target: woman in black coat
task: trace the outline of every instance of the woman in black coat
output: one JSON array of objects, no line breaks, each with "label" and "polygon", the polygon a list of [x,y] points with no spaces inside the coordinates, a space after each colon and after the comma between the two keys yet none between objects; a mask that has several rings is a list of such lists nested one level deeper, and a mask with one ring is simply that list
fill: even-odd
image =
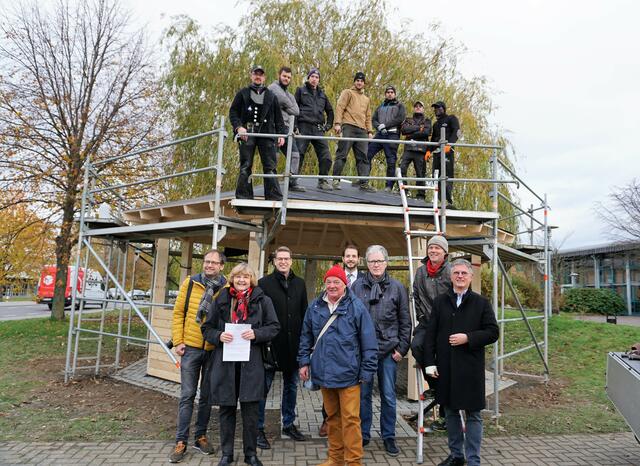
[{"label": "woman in black coat", "polygon": [[[205,340],[215,346],[212,356],[213,361],[210,373],[211,403],[219,406],[220,437],[222,456],[218,466],[232,465],[234,461],[234,442],[236,418],[236,407],[239,399],[243,421],[243,443],[245,463],[255,466],[261,466],[256,450],[258,409],[260,400],[264,398],[264,369],[261,346],[270,341],[278,334],[280,327],[271,301],[257,285],[255,272],[245,263],[241,263],[232,270],[229,277],[230,287],[223,289],[215,300],[207,320],[202,328]],[[242,338],[251,340],[249,362],[223,362],[224,345],[234,340],[232,335],[224,331],[226,323],[236,323],[251,324],[251,329],[242,333]]]}]

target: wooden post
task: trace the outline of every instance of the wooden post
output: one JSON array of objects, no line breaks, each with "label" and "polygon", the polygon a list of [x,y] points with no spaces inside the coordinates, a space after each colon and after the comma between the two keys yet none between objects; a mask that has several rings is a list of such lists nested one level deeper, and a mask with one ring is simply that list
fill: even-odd
[{"label": "wooden post", "polygon": [[482,293],[481,286],[481,257],[477,255],[471,255],[471,263],[473,267],[473,271],[474,273],[471,288],[474,291],[481,294]]},{"label": "wooden post", "polygon": [[[418,400],[419,394],[417,384],[417,376],[415,368],[414,370],[415,360],[410,351],[407,356],[408,361],[407,382],[407,398],[414,401]],[[415,237],[411,239],[412,252],[414,257],[419,258],[426,256],[427,250],[427,238]],[[414,274],[421,265],[422,265],[419,259],[413,260],[413,266]],[[412,293],[411,289],[408,293]]]},{"label": "wooden post", "polygon": [[253,269],[258,276],[258,278],[262,278],[259,274],[260,268],[260,261],[261,251],[258,240],[259,236],[256,232],[251,232],[249,240],[248,261],[248,265]]},{"label": "wooden post", "polygon": [[182,284],[186,277],[192,274],[192,264],[193,244],[193,240],[183,240],[182,245],[180,265],[180,276],[179,283]]},{"label": "wooden post", "polygon": [[304,278],[307,290],[307,296],[309,304],[315,298],[316,294],[316,290],[315,290],[317,279],[318,261],[313,259],[305,259],[305,265]]},{"label": "wooden post", "polygon": [[[165,303],[167,277],[169,258],[169,239],[163,238],[156,241],[156,248],[154,274],[154,285],[152,293],[152,302],[157,303]],[[158,345],[151,344],[148,349],[147,374],[169,380],[180,382],[180,377],[179,371],[174,365],[163,350],[160,349]],[[165,342],[171,338],[171,328],[173,311],[169,308],[152,307],[150,322],[153,327]]]}]

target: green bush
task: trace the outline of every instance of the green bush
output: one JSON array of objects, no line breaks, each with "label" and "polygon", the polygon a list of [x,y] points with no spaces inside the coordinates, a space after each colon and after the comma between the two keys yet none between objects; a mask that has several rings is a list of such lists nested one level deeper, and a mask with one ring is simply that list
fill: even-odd
[{"label": "green bush", "polygon": [[[526,309],[543,309],[544,303],[544,299],[542,283],[537,283],[517,273],[509,273],[511,281],[515,289],[521,304]],[[481,271],[482,289],[482,294],[490,298],[492,295],[493,281],[491,269],[488,267],[483,267]],[[506,305],[512,307],[516,307],[516,302],[506,283],[505,286],[505,297]],[[502,273],[498,278],[498,288],[501,289],[502,283]]]},{"label": "green bush", "polygon": [[564,301],[560,310],[564,312],[606,314],[613,315],[622,314],[626,312],[625,300],[612,290],[608,289],[582,288],[568,289],[564,294]]}]

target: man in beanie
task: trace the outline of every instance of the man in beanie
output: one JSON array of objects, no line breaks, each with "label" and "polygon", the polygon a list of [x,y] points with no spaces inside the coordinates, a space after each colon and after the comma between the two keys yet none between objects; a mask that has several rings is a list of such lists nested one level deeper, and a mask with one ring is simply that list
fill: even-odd
[{"label": "man in beanie", "polygon": [[[292,69],[283,65],[280,69],[276,80],[268,86],[268,90],[274,93],[278,101],[285,127],[285,132],[289,132],[289,124],[290,116],[298,117],[299,113],[299,108],[293,94],[287,91],[292,78]],[[295,139],[292,141],[290,170],[291,174],[299,174],[300,156]],[[289,183],[289,189],[293,191],[303,192],[307,190],[297,182],[296,178],[291,177]],[[280,151],[286,156],[287,150],[287,145],[286,143],[280,147]]]},{"label": "man in beanie", "polygon": [[[365,304],[375,324],[376,334],[378,342],[378,354],[377,377],[380,396],[380,431],[386,453],[391,456],[398,456],[400,452],[395,440],[396,408],[396,380],[398,365],[409,350],[411,333],[411,318],[409,313],[407,292],[404,285],[387,274],[388,252],[382,245],[372,245],[367,250],[365,256],[368,272],[352,286],[351,291]],[[364,383],[361,392],[361,416],[363,445],[367,446],[371,437],[371,428],[373,419],[372,402],[373,382]]]},{"label": "man in beanie", "polygon": [[[437,235],[431,238],[428,242],[427,256],[422,260],[423,264],[417,270],[414,281],[413,290],[417,324],[411,346],[412,354],[420,367],[425,368],[423,348],[425,341],[426,326],[431,315],[434,300],[437,296],[448,292],[451,288],[451,280],[450,265],[447,260],[448,252],[448,243],[445,237]],[[431,427],[436,430],[445,430],[445,424],[444,409],[441,405],[439,413],[440,418],[433,423]],[[431,389],[435,389],[436,380],[424,375]]]},{"label": "man in beanie", "polygon": [[[309,70],[305,84],[297,89],[295,93],[295,99],[299,107],[299,114],[296,120],[296,127],[300,135],[323,136],[333,126],[334,116],[333,108],[328,97],[319,85],[320,79],[320,71],[314,67]],[[315,139],[298,139],[297,143],[300,155],[299,174],[302,170],[305,154],[310,143],[313,146],[318,161],[319,175],[328,176],[332,163],[328,141]],[[318,188],[331,191],[332,187],[328,179],[319,179]]]},{"label": "man in beanie", "polygon": [[[276,139],[251,137],[251,133],[284,134],[286,130],[277,98],[273,93],[264,86],[265,80],[265,71],[262,66],[256,65],[251,69],[251,84],[237,92],[229,111],[229,118],[239,145],[240,168],[236,188],[235,196],[239,199],[253,199],[253,186],[250,180],[256,147],[258,149],[265,174],[276,174],[277,162],[276,143],[279,148],[285,143],[284,138],[280,136]],[[264,193],[267,200],[282,200],[282,194],[276,178],[269,177],[264,179]]]},{"label": "man in beanie", "polygon": [[[416,141],[428,141],[431,130],[431,120],[424,115],[424,104],[420,101],[415,101],[413,108],[413,115],[405,119],[401,126],[401,133],[407,140]],[[426,146],[414,144],[405,144],[402,159],[400,166],[402,176],[406,178],[409,166],[413,163],[416,178],[424,178],[426,173],[425,166],[425,156],[428,149],[431,150]],[[418,190],[416,194],[416,198],[421,199],[425,198],[425,190]],[[419,181],[415,184],[419,186],[424,186],[424,181]],[[415,183],[407,183],[410,185]]]},{"label": "man in beanie", "polygon": [[[395,86],[388,85],[385,90],[385,96],[384,100],[374,112],[372,120],[373,127],[377,130],[373,139],[384,139],[394,141],[400,140],[400,127],[406,116],[406,110],[404,105],[397,98]],[[386,161],[386,177],[394,177],[396,165],[398,148],[398,144],[386,144],[378,142],[373,142],[369,144],[367,157],[370,166],[374,157],[383,149]],[[395,183],[392,179],[385,182],[385,192],[391,192]]]},{"label": "man in beanie", "polygon": [[[363,72],[357,72],[354,77],[354,85],[350,88],[342,91],[337,103],[334,129],[337,134],[349,138],[362,138],[364,141],[339,141],[333,167],[333,189],[340,189],[339,175],[341,175],[349,150],[353,148],[358,176],[369,176],[370,166],[367,156],[368,146],[367,138],[373,138],[373,131],[371,119],[371,109],[369,97],[365,95],[364,90],[366,80]],[[360,189],[369,192],[375,192],[374,188],[370,186],[367,179],[359,182]]]},{"label": "man in beanie", "polygon": [[[432,142],[439,142],[444,128],[445,132],[445,138],[448,143],[454,143],[458,141],[460,130],[460,123],[455,115],[448,115],[446,112],[446,104],[442,101],[437,101],[430,106],[433,108],[436,119],[434,123],[431,139]],[[445,167],[446,175],[449,179],[454,177],[454,158],[455,152],[451,146],[446,145],[444,150],[445,154]],[[432,174],[437,169],[442,176],[441,163],[441,148],[435,148],[432,153]],[[453,207],[452,195],[453,183],[447,181],[445,190],[448,207]]]},{"label": "man in beanie", "polygon": [[321,387],[324,405],[327,415],[329,448],[328,459],[320,466],[362,465],[363,450],[360,417],[360,392],[362,383],[370,383],[377,368],[377,358],[378,346],[373,322],[365,306],[347,287],[347,280],[343,267],[335,265],[324,275],[325,291],[310,304],[305,315],[298,354],[299,374],[303,380],[312,380],[314,384]]}]

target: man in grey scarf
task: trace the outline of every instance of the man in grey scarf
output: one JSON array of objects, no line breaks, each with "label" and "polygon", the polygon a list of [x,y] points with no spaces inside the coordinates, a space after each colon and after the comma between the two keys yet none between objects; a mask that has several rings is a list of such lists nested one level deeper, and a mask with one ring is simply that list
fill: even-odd
[{"label": "man in grey scarf", "polygon": [[[353,284],[351,290],[365,305],[374,321],[378,343],[378,366],[377,373],[381,404],[381,433],[386,453],[391,456],[398,456],[400,452],[395,441],[396,407],[396,385],[397,365],[409,350],[411,330],[411,320],[408,307],[408,297],[405,287],[398,281],[390,277],[386,270],[388,263],[388,254],[386,249],[379,245],[372,245],[367,250],[365,256],[368,272]],[[367,445],[370,440],[370,433],[372,422],[372,383],[363,383],[361,391],[361,420],[363,444]]]}]

